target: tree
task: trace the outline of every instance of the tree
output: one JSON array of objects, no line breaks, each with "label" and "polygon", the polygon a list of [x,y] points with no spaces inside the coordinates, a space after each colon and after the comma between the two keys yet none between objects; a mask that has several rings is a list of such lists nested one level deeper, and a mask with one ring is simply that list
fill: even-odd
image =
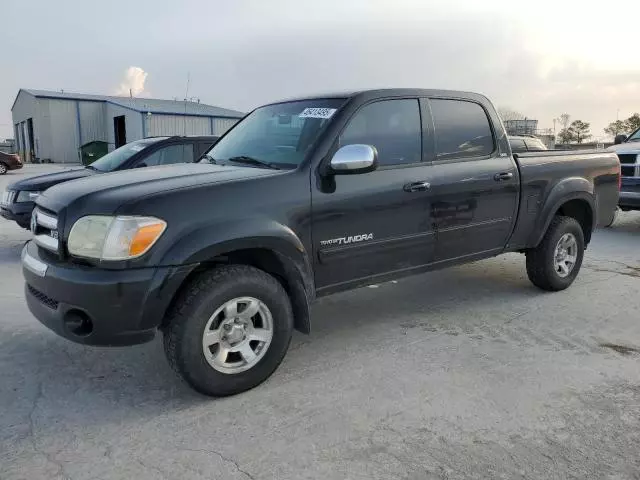
[{"label": "tree", "polygon": [[560,115],[559,119],[560,123],[565,130],[569,128],[571,116],[569,114],[565,113],[564,113]]},{"label": "tree", "polygon": [[574,132],[569,128],[563,128],[558,134],[558,138],[560,141],[560,143],[565,144],[569,143],[574,140]]},{"label": "tree", "polygon": [[626,121],[618,120],[617,121],[610,123],[604,130],[605,133],[613,137],[614,137],[620,134],[628,131],[628,126]]},{"label": "tree", "polygon": [[640,128],[640,114],[636,113],[635,113],[627,119],[624,123],[625,123],[627,132],[631,133]]},{"label": "tree", "polygon": [[498,113],[500,117],[503,121],[515,120],[519,120],[526,119],[524,115],[508,107],[498,107]]},{"label": "tree", "polygon": [[569,129],[572,133],[573,140],[580,144],[585,140],[591,137],[590,130],[590,123],[579,120],[575,120],[570,125]]}]

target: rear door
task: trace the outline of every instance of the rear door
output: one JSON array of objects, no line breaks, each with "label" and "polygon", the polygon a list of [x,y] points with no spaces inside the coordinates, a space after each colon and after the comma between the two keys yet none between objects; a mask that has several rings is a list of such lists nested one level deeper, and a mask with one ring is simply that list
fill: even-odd
[{"label": "rear door", "polygon": [[432,206],[437,230],[436,261],[452,260],[472,256],[488,256],[503,249],[511,232],[515,217],[519,191],[519,177],[517,167],[507,152],[500,152],[494,133],[498,127],[494,129],[485,109],[479,104],[465,99],[445,98],[433,98],[429,101],[434,127],[436,153],[432,169]]},{"label": "rear door", "polygon": [[378,100],[363,106],[351,117],[334,148],[351,144],[366,144],[374,146],[378,152],[379,166],[377,170],[366,174],[332,176],[312,186],[313,241],[316,258],[316,284],[320,293],[364,283],[386,273],[408,271],[432,262],[436,237],[432,225],[429,189],[410,187],[427,180],[430,176],[429,149],[423,156],[423,142],[432,146],[429,132],[422,129],[420,103],[416,98]]}]

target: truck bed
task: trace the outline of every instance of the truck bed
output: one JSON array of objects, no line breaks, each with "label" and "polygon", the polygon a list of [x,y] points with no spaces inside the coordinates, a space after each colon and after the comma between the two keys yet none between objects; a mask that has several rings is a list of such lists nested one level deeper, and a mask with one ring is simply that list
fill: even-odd
[{"label": "truck bed", "polygon": [[548,217],[547,210],[554,208],[553,196],[560,196],[568,189],[574,190],[577,201],[581,199],[580,191],[584,193],[585,198],[590,194],[595,195],[596,200],[593,206],[593,225],[598,226],[608,225],[614,213],[612,206],[617,205],[619,192],[619,162],[616,153],[599,150],[571,151],[567,150],[519,153],[514,155],[519,170],[521,181],[521,189],[516,228],[509,242],[508,249],[514,250],[533,247],[539,240],[538,235],[545,230],[539,223]]}]

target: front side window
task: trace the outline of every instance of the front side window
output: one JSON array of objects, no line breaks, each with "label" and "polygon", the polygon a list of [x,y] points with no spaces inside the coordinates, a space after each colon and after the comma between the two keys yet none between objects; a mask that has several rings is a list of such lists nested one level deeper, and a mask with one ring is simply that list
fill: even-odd
[{"label": "front side window", "polygon": [[510,143],[512,152],[515,153],[526,152],[527,150],[524,140],[520,139],[510,139]]},{"label": "front side window", "polygon": [[419,104],[417,99],[402,99],[398,100],[386,100],[368,104],[361,108],[349,122],[339,139],[340,146],[355,144],[367,144],[375,147],[378,152],[378,161],[381,166],[390,165],[410,164],[420,162],[422,155],[422,137]]},{"label": "front side window", "polygon": [[547,148],[540,140],[536,139],[526,139],[525,142],[529,151],[545,151],[548,149]]},{"label": "front side window", "polygon": [[309,150],[321,132],[344,102],[344,99],[311,99],[302,101],[287,102],[265,106],[257,109],[242,120],[207,152],[202,161],[207,161],[224,164],[228,163],[244,165],[251,161],[255,166],[261,163],[277,168],[295,168],[301,164]]},{"label": "front side window", "polygon": [[478,104],[470,101],[437,99],[431,99],[430,103],[435,129],[436,150],[438,159],[479,157],[490,155],[494,150],[494,139],[488,118],[483,108]]},{"label": "front side window", "polygon": [[104,172],[110,172],[119,168],[132,157],[146,148],[161,140],[161,138],[150,138],[131,142],[116,149],[100,158],[91,164],[89,168]]},{"label": "front side window", "polygon": [[147,157],[140,160],[140,163],[146,166],[152,166],[173,164],[180,163],[188,163],[193,161],[193,143],[186,143],[184,144],[179,144],[169,145],[156,151]]}]

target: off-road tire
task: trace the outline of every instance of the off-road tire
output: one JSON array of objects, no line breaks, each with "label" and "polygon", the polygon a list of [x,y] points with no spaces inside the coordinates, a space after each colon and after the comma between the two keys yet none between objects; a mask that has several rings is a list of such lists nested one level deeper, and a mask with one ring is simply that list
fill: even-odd
[{"label": "off-road tire", "polygon": [[[237,394],[255,387],[267,379],[276,369],[284,358],[290,343],[294,324],[291,303],[282,285],[272,276],[257,268],[241,265],[223,266],[204,272],[193,279],[180,294],[167,315],[164,331],[164,346],[165,354],[170,365],[184,381],[197,391],[206,395],[218,397]],[[269,309],[273,318],[273,337],[267,351],[258,363],[248,370],[240,373],[228,374],[217,371],[206,360],[203,352],[202,341],[205,326],[214,311],[232,298],[250,296],[262,301]]]},{"label": "off-road tire", "polygon": [[[574,218],[563,216],[556,216],[550,224],[541,242],[537,247],[526,252],[526,267],[528,276],[531,282],[539,288],[548,291],[557,291],[564,290],[572,284],[579,272],[584,257],[584,235],[581,226]],[[569,232],[575,236],[578,246],[576,263],[568,276],[563,278],[554,269],[554,257],[555,249],[561,237]]]}]

